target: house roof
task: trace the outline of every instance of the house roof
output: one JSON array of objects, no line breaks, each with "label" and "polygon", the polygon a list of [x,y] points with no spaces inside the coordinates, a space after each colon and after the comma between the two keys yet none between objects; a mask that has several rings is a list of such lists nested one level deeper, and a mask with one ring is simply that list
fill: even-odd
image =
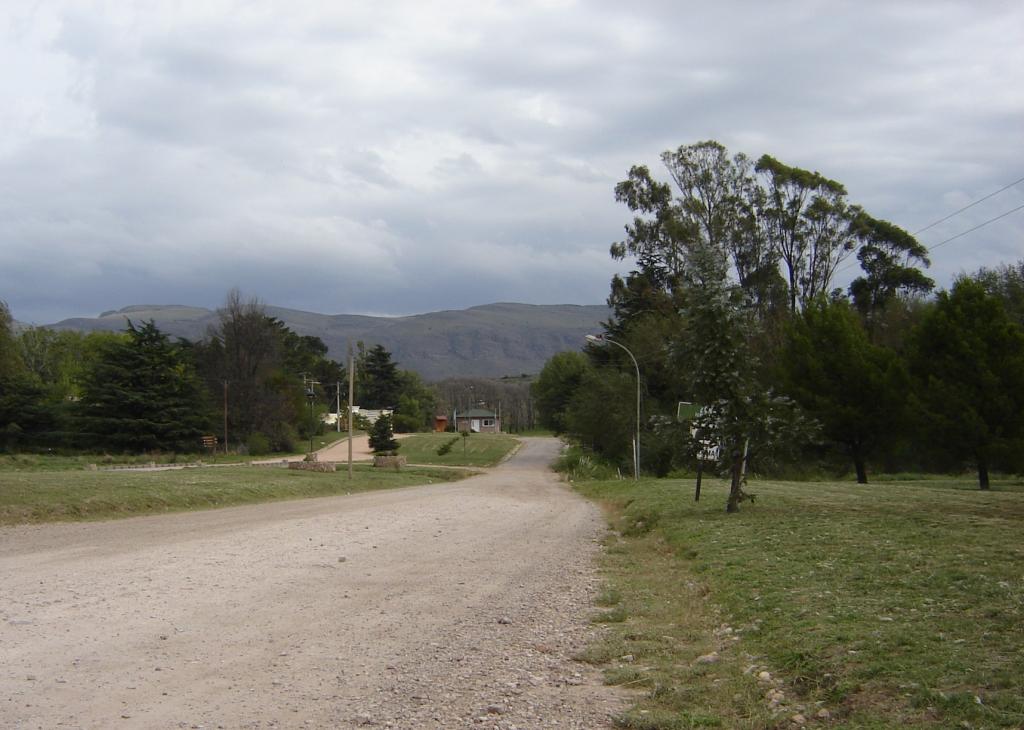
[{"label": "house roof", "polygon": [[457,415],[460,417],[471,418],[495,418],[496,416],[494,411],[483,409],[471,409],[467,411],[459,411]]}]

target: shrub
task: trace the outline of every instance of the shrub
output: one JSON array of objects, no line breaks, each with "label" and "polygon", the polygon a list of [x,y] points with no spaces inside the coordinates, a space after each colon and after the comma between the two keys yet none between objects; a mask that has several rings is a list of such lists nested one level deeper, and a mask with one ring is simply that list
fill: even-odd
[{"label": "shrub", "polygon": [[554,469],[559,472],[564,473],[569,480],[611,479],[616,475],[615,469],[607,464],[596,459],[593,454],[586,453],[577,445],[567,450],[554,464]]},{"label": "shrub", "polygon": [[415,415],[396,413],[393,419],[393,425],[395,432],[402,433],[412,433],[420,430],[422,424]]},{"label": "shrub", "polygon": [[255,456],[267,454],[271,452],[271,446],[269,438],[264,434],[260,432],[253,432],[248,438],[246,444],[248,453]]},{"label": "shrub", "polygon": [[443,444],[436,450],[437,455],[443,456],[451,452],[452,448],[459,440],[458,435]]},{"label": "shrub", "polygon": [[277,426],[273,432],[267,435],[269,439],[271,450],[279,452],[295,452],[298,439],[298,435],[295,429],[289,424],[281,422]]}]

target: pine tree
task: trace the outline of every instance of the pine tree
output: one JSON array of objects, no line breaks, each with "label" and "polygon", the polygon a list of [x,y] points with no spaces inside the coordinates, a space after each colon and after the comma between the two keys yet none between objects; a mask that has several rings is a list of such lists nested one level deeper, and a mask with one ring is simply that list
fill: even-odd
[{"label": "pine tree", "polygon": [[85,441],[92,446],[129,451],[166,450],[195,450],[208,423],[202,387],[192,365],[178,348],[150,320],[137,327],[129,322],[126,337],[103,343],[94,361],[84,374],[77,421]]},{"label": "pine tree", "polygon": [[381,415],[373,425],[369,433],[369,444],[372,451],[376,454],[396,451],[399,447],[398,441],[394,439],[390,415]]},{"label": "pine tree", "polygon": [[369,350],[360,353],[357,378],[359,390],[358,398],[360,407],[373,409],[394,408],[398,403],[402,384],[396,363],[392,361],[391,353],[381,345],[376,345]]}]

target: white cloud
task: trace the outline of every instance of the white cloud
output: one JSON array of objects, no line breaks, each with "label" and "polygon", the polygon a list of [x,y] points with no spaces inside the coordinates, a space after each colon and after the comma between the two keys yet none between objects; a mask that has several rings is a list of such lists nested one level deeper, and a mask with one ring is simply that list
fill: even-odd
[{"label": "white cloud", "polygon": [[[959,2],[718,4],[574,2],[325,3],[302,0],[290,2],[54,2],[0,9],[0,165],[0,294],[22,320],[94,312],[145,300],[216,305],[235,284],[271,303],[330,311],[422,311],[504,300],[601,302],[616,268],[606,253],[630,215],[614,202],[612,188],[633,163],[649,164],[658,175],[660,151],[710,137],[755,157],[765,152],[840,180],[872,212],[914,230],[1024,174],[1024,47],[1018,41],[1024,10],[1013,4]],[[942,284],[959,271],[1023,256],[1024,217],[1018,214],[937,250],[933,274]],[[921,237],[933,244],[1016,205],[1024,193],[1017,188]]]}]

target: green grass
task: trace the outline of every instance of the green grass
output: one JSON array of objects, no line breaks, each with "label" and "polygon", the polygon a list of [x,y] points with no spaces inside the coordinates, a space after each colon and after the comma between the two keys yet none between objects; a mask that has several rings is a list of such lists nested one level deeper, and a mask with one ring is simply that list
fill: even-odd
[{"label": "green grass", "polygon": [[[519,443],[514,437],[503,434],[471,434],[466,440],[454,433],[431,433],[427,434],[414,434],[402,439],[398,454],[405,456],[409,464],[424,464],[454,466],[493,466],[513,450]],[[457,436],[458,440],[447,454],[438,455],[437,450]]]},{"label": "green grass", "polygon": [[153,462],[159,464],[181,464],[201,461],[212,464],[245,463],[254,458],[273,458],[271,457],[253,457],[234,454],[179,454],[173,453],[130,455],[120,454],[116,455],[88,453],[69,455],[21,453],[17,454],[0,454],[0,473],[12,471],[75,471],[88,469],[95,465],[101,468],[113,466],[144,465]]},{"label": "green grass", "polygon": [[110,472],[32,471],[0,472],[0,525],[71,520],[105,519],[135,515],[210,508],[276,500],[335,495],[455,480],[466,476],[465,472],[424,468],[407,468],[397,472],[357,464],[352,482],[344,469],[334,473],[303,472],[273,467],[222,467],[153,472],[124,471]]},{"label": "green grass", "polygon": [[[339,432],[334,430],[327,430],[322,434],[314,436],[313,440],[314,450],[317,450],[326,446],[348,438],[348,433],[343,423],[343,430]],[[308,439],[295,444],[303,451],[308,449]],[[354,431],[354,435],[365,435],[364,431]],[[328,429],[331,427],[324,427]]]},{"label": "green grass", "polygon": [[[296,443],[294,452],[249,455],[214,453],[207,452],[186,454],[174,453],[142,454],[137,455],[92,453],[68,454],[25,453],[10,454],[0,453],[0,471],[52,471],[83,470],[95,465],[101,468],[110,466],[143,465],[150,463],[165,464],[179,464],[201,462],[212,464],[245,464],[252,460],[264,460],[304,453],[308,450],[309,440],[301,440]],[[347,432],[325,431],[325,433],[314,437],[313,444],[315,451],[348,437]],[[360,430],[355,435],[364,435]]]},{"label": "green grass", "polygon": [[[606,623],[606,639],[580,656],[604,666],[608,682],[646,688],[642,700],[619,720],[627,728],[765,728],[785,725],[798,712],[812,724],[849,728],[991,728],[1024,726],[1024,490],[1020,480],[996,480],[990,493],[979,492],[969,478],[901,480],[864,486],[831,482],[755,482],[749,487],[759,498],[736,515],[725,515],[726,485],[706,480],[701,503],[693,504],[693,481],[578,481],[578,490],[608,505],[619,532],[607,542],[604,561],[607,582],[595,620],[607,622],[610,614],[622,622]],[[778,707],[771,706],[771,691],[784,693]],[[772,675],[770,683],[756,679],[762,670]],[[714,661],[697,662],[716,651]],[[814,719],[824,710],[829,720]]]}]

